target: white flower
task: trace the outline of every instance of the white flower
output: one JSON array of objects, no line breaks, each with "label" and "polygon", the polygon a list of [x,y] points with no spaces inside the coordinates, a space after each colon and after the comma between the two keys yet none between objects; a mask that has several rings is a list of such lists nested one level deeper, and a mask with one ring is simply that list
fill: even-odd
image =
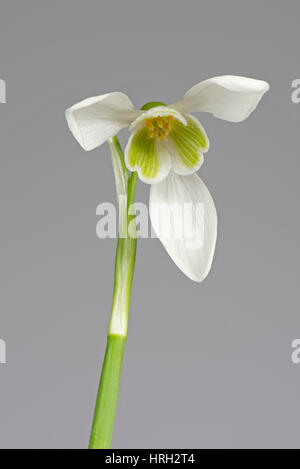
[{"label": "white flower", "polygon": [[[195,173],[203,163],[205,153],[209,148],[209,141],[205,131],[198,119],[189,114],[193,112],[209,112],[218,118],[233,122],[240,122],[247,118],[256,107],[265,92],[270,88],[265,81],[235,76],[220,76],[203,81],[192,87],[181,100],[169,106],[158,103],[149,103],[139,111],[134,109],[132,102],[124,93],[116,92],[86,99],[68,109],[65,114],[70,129],[76,139],[85,150],[92,150],[117,134],[122,128],[129,127],[131,134],[125,150],[125,161],[129,170],[136,171],[143,182],[151,184],[150,195],[150,215],[153,227],[171,257],[181,270],[192,280],[203,281],[210,269],[215,248],[217,233],[217,214],[211,195],[202,181]],[[159,205],[186,204],[192,204],[194,220],[198,220],[198,213],[201,203],[204,210],[203,242],[201,246],[190,247],[185,233],[180,236],[164,236],[165,231],[176,231],[175,222],[164,216],[164,212],[159,209]]]}]

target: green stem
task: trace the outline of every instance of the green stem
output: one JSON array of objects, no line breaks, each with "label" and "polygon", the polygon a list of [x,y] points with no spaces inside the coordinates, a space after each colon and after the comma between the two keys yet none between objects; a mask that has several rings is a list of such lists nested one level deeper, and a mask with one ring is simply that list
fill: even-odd
[{"label": "green stem", "polygon": [[107,340],[107,345],[103,364],[95,410],[94,418],[89,445],[89,449],[110,449],[113,433],[115,417],[117,406],[122,365],[124,349],[126,338],[119,336],[108,335]]},{"label": "green stem", "polygon": [[[117,406],[121,373],[124,349],[127,333],[130,298],[135,263],[136,249],[135,223],[134,216],[129,209],[133,203],[137,178],[137,174],[133,173],[128,181],[128,173],[124,161],[124,157],[118,141],[115,137],[109,141],[112,157],[118,198],[124,194],[124,187],[127,187],[126,194],[127,200],[126,209],[122,211],[119,203],[122,231],[119,236],[117,245],[116,254],[112,311],[107,340],[107,344],[97,397],[89,445],[89,449],[110,449],[112,439]],[[125,226],[125,237],[123,230]]]}]

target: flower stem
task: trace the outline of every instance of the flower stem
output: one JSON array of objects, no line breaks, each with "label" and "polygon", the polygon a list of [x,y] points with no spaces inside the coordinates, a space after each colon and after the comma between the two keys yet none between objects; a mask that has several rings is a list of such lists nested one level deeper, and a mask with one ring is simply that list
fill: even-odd
[{"label": "flower stem", "polygon": [[118,399],[120,381],[124,349],[126,338],[119,336],[108,335],[105,356],[103,364],[95,410],[94,417],[90,439],[89,449],[110,449],[113,433],[115,417]]},{"label": "flower stem", "polygon": [[[135,262],[136,251],[135,218],[130,209],[133,203],[137,178],[137,173],[132,173],[130,179],[124,162],[124,157],[118,141],[115,137],[109,141],[112,157],[113,167],[115,176],[117,193],[119,201],[120,230],[116,252],[115,270],[112,309],[105,354],[97,397],[89,445],[89,449],[110,449],[112,439],[117,406],[124,349],[127,333],[130,298]],[[126,195],[127,202],[125,208],[120,201],[120,197]]]}]

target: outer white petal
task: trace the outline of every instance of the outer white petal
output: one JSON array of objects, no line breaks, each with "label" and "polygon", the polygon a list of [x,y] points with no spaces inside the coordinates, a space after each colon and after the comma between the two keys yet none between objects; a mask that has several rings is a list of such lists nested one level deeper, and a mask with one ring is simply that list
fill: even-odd
[{"label": "outer white petal", "polygon": [[207,188],[200,178],[195,174],[188,176],[181,176],[172,172],[161,183],[152,185],[150,191],[150,216],[153,228],[170,256],[178,267],[191,279],[198,282],[204,280],[210,270],[214,254],[217,236],[217,214],[213,200]]},{"label": "outer white petal", "polygon": [[99,146],[109,138],[117,134],[121,129],[129,126],[141,113],[141,111],[135,111],[132,103],[128,97],[123,93],[119,92],[113,92],[104,95],[88,98],[74,105],[70,108],[66,110],[66,118],[70,129],[75,138],[86,151],[91,150]]},{"label": "outer white petal", "polygon": [[224,75],[206,80],[195,85],[183,96],[185,98],[170,106],[183,113],[201,111],[210,113],[218,118],[233,122],[240,122],[247,118],[256,107],[261,99],[265,92],[269,90],[269,85],[267,82],[250,78],[228,75]]}]

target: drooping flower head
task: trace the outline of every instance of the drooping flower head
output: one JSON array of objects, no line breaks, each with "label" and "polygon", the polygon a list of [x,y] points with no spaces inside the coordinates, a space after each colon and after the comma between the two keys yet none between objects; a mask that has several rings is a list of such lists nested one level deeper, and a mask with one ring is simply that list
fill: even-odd
[{"label": "drooping flower head", "polygon": [[171,170],[180,175],[187,175],[191,174],[199,169],[203,162],[203,154],[209,149],[209,141],[204,129],[196,118],[190,115],[183,115],[171,107],[158,106],[150,109],[139,116],[130,126],[131,135],[125,150],[125,158],[127,166],[131,171],[137,171],[139,176],[142,181],[151,184],[160,182],[168,175]]},{"label": "drooping flower head", "polygon": [[[114,136],[123,128],[128,127],[131,133],[125,151],[125,161],[129,170],[136,171],[143,182],[151,184],[150,195],[150,215],[153,227],[171,257],[181,270],[190,278],[196,281],[202,281],[209,272],[213,257],[217,234],[217,215],[213,200],[207,188],[197,175],[193,174],[200,168],[204,160],[204,154],[209,150],[209,139],[200,121],[189,113],[201,111],[210,113],[218,118],[233,122],[244,121],[256,107],[269,86],[265,81],[235,76],[220,76],[203,81],[192,87],[182,99],[168,106],[160,102],[149,103],[140,110],[135,110],[131,101],[124,93],[116,92],[86,99],[68,109],[65,114],[71,132],[85,150],[92,150]],[[188,234],[178,237],[164,235],[166,223],[173,224],[171,230],[176,231],[175,221],[166,220],[164,213],[159,210],[159,204],[169,205],[190,203],[193,208],[193,217],[197,224],[200,203],[204,206],[204,216],[202,228],[204,235],[202,247],[191,248],[187,242]]]}]

